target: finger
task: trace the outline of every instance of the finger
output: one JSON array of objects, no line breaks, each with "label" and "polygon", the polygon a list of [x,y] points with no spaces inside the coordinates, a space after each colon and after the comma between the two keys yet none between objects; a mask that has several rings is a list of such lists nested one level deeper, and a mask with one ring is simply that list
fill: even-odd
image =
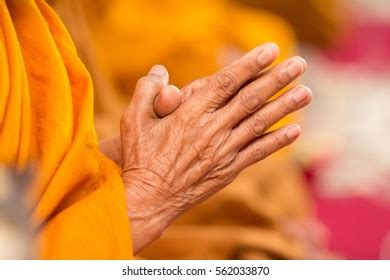
[{"label": "finger", "polygon": [[260,109],[271,97],[298,78],[306,69],[306,63],[304,59],[300,57],[294,57],[280,64],[260,78],[245,86],[227,105],[220,109],[221,115],[225,117],[225,121],[233,127],[244,118]]},{"label": "finger", "polygon": [[132,101],[129,107],[126,111],[124,118],[128,114],[139,114],[145,117],[154,118],[158,118],[154,110],[154,101],[168,81],[168,73],[165,67],[161,65],[156,65],[152,67],[147,76],[145,76],[138,80],[135,89]]},{"label": "finger", "polygon": [[161,92],[157,96],[154,102],[154,110],[157,116],[161,118],[162,118],[170,114],[175,111],[177,107],[181,104],[183,98],[182,93],[176,86],[172,85],[167,85],[162,88]]},{"label": "finger", "polygon": [[156,78],[157,81],[161,81],[164,85],[168,85],[169,81],[169,74],[166,68],[162,65],[157,64],[152,67],[148,74],[152,78]]},{"label": "finger", "polygon": [[301,132],[299,125],[293,124],[285,127],[274,131],[269,133],[262,137],[257,139],[250,144],[240,152],[238,154],[234,160],[231,165],[232,170],[240,171],[251,165],[264,159],[270,155],[294,142],[299,136]]},{"label": "finger", "polygon": [[240,149],[252,140],[261,136],[271,127],[276,123],[286,116],[308,105],[312,100],[312,92],[308,87],[300,85],[291,89],[276,99],[267,103],[258,111],[243,121],[239,126],[232,130],[231,136],[230,140],[226,143],[225,148],[230,151]]},{"label": "finger", "polygon": [[226,100],[232,95],[236,93],[246,82],[252,78],[259,72],[263,70],[267,67],[278,57],[279,49],[277,45],[273,43],[268,43],[257,47],[219,72],[212,76],[209,80],[209,84],[211,87],[210,91],[205,99],[209,110],[215,110]]}]

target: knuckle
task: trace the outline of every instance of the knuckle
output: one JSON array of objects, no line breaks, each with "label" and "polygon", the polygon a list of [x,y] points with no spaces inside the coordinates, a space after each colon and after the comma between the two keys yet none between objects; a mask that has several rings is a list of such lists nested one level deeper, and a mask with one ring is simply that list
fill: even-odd
[{"label": "knuckle", "polygon": [[137,86],[143,86],[147,85],[150,81],[150,79],[148,77],[144,76],[145,77],[141,77],[137,82]]},{"label": "knuckle", "polygon": [[229,184],[234,178],[235,174],[235,170],[233,170],[232,165],[231,163],[234,161],[235,157],[234,155],[230,155],[232,156],[228,157],[222,162],[216,165],[212,173],[211,177],[217,179],[218,183],[221,187],[223,187]]},{"label": "knuckle", "polygon": [[256,89],[252,87],[246,87],[238,96],[240,105],[245,112],[248,113],[252,113],[256,111],[262,103],[261,97],[260,96]]},{"label": "knuckle", "polygon": [[263,143],[259,142],[260,143],[255,143],[252,147],[252,156],[254,159],[258,161],[264,159],[266,156],[266,148]]},{"label": "knuckle", "polygon": [[148,90],[155,90],[159,88],[160,88],[160,83],[150,77],[146,76],[141,78],[137,81],[136,89]]},{"label": "knuckle", "polygon": [[271,139],[271,145],[273,148],[273,150],[276,150],[281,148],[285,145],[287,138],[287,137],[280,134],[281,133],[276,133]]},{"label": "knuckle", "polygon": [[219,94],[227,95],[232,92],[236,91],[238,87],[238,85],[237,81],[235,77],[232,73],[228,71],[221,72],[223,73],[218,74],[214,80],[213,86],[215,91]]},{"label": "knuckle", "polygon": [[252,116],[252,118],[249,122],[249,128],[252,135],[256,137],[260,137],[264,132],[267,126],[268,122],[267,118],[264,114],[259,112],[259,113],[256,114]]},{"label": "knuckle", "polygon": [[213,170],[214,163],[212,158],[207,156],[202,157],[202,150],[203,149],[193,148],[197,150],[195,152],[200,156],[198,157],[202,159],[200,163],[194,167],[198,178],[199,177],[206,179],[207,178],[219,176],[217,175],[211,176],[211,174]]}]

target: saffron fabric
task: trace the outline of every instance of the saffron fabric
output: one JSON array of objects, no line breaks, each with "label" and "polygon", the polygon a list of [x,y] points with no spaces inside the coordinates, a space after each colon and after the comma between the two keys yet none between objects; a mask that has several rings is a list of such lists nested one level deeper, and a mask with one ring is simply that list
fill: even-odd
[{"label": "saffron fabric", "polygon": [[31,222],[36,232],[36,257],[46,259],[132,259],[131,234],[126,205],[124,188],[120,175],[120,171],[115,164],[101,154],[98,149],[98,142],[93,122],[93,89],[90,76],[78,58],[73,43],[63,24],[45,1],[35,0],[0,0],[0,163],[14,166],[19,172],[27,169],[32,170],[35,175],[33,182],[26,192],[25,203],[31,213]]}]

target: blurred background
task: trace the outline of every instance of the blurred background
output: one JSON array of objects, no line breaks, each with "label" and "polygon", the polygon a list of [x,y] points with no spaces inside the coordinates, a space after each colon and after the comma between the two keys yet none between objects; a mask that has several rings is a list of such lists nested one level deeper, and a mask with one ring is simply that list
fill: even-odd
[{"label": "blurred background", "polygon": [[[93,77],[95,88],[95,112],[96,128],[101,139],[119,134],[119,120],[124,109],[130,101],[135,82],[157,63],[165,65],[170,73],[171,83],[180,87],[190,81],[214,72],[259,44],[271,41],[279,44],[281,52],[278,62],[293,55],[302,55],[308,62],[309,69],[302,82],[312,88],[315,97],[311,107],[283,121],[279,125],[295,121],[301,123],[305,133],[297,144],[246,170],[232,185],[180,218],[159,240],[139,254],[138,258],[153,259],[390,259],[390,150],[387,146],[390,141],[390,133],[386,127],[390,121],[390,2],[386,0],[219,0],[165,0],[157,1],[135,0],[54,0],[49,2],[61,17],[76,43],[79,54]],[[2,177],[14,178],[7,170]],[[6,185],[1,180],[0,195]],[[12,222],[16,217],[6,217]]]}]

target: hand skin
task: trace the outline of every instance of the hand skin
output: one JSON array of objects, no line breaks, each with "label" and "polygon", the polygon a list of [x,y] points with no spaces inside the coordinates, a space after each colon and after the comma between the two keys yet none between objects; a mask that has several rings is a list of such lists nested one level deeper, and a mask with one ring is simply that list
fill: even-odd
[{"label": "hand skin", "polygon": [[[156,115],[161,118],[165,117],[175,111],[178,106],[182,103],[183,99],[183,94],[176,86],[168,84],[169,80],[169,76],[168,72],[164,66],[160,65],[155,65],[151,71],[155,71],[155,75],[160,75],[163,83],[163,86],[160,92],[156,97],[154,101],[154,110]],[[122,167],[122,159],[121,140],[119,135],[115,137],[111,138],[100,141],[99,146],[101,152],[107,157],[115,162],[118,166]]]},{"label": "hand skin", "polygon": [[300,127],[294,124],[271,132],[267,131],[271,126],[287,115],[309,104],[312,98],[311,90],[304,86],[295,86],[276,99],[269,101],[271,97],[299,77],[306,70],[306,63],[301,57],[295,57],[283,62],[272,69],[267,68],[277,57],[279,50],[275,44],[269,43],[254,49],[243,57],[214,75],[192,82],[180,90],[168,85],[167,72],[162,66],[154,66],[147,76],[140,79],[137,83],[132,102],[126,110],[121,121],[121,137],[108,141],[116,155],[109,156],[122,166],[122,176],[125,186],[129,216],[132,223],[133,247],[134,255],[158,238],[173,221],[187,210],[203,201],[233,181],[242,170],[295,141],[300,134]]},{"label": "hand skin", "polygon": [[283,62],[272,69],[266,69],[277,57],[279,48],[274,44],[266,44],[256,48],[216,74],[193,82],[181,89],[183,102],[171,113],[162,119],[157,115],[154,108],[156,98],[167,84],[160,67],[154,67],[147,76],[140,79],[136,86],[132,102],[126,110],[121,121],[122,175],[125,186],[129,216],[132,223],[133,245],[135,254],[160,236],[165,229],[178,217],[190,208],[205,200],[233,181],[242,170],[295,141],[301,133],[298,125],[290,125],[272,132],[266,132],[271,126],[287,115],[309,104],[312,98],[312,92],[305,86],[295,86],[276,99],[269,101],[272,96],[299,77],[306,70],[306,62],[301,58],[295,57]]}]

